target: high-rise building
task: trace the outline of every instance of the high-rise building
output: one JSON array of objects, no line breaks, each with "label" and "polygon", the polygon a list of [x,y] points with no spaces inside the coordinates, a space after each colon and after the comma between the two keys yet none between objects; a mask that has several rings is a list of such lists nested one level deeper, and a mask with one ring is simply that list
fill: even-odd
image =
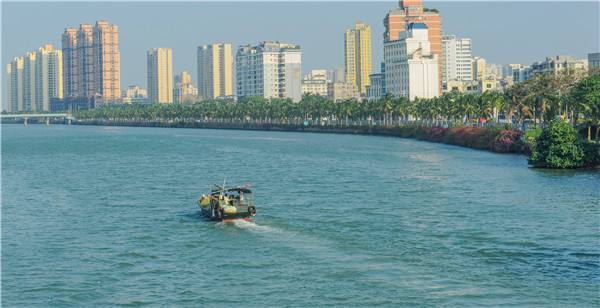
[{"label": "high-rise building", "polygon": [[428,31],[427,26],[423,23],[413,23],[408,26],[408,31],[402,32],[399,40],[384,42],[384,53],[386,92],[396,96],[404,96],[412,100],[416,98],[431,98],[439,95],[438,64],[438,56],[432,52],[428,37]]},{"label": "high-rise building", "polygon": [[472,60],[471,64],[472,68],[471,67],[472,73],[472,80],[478,80],[480,81],[485,79],[486,75],[486,71],[487,67],[485,59],[480,57],[474,57]]},{"label": "high-rise building", "polygon": [[198,92],[202,99],[212,99],[220,97],[233,97],[233,65],[232,48],[231,44],[211,44],[211,45],[198,46],[197,55],[198,81]]},{"label": "high-rise building", "polygon": [[354,28],[346,30],[344,43],[345,57],[345,72],[346,74],[345,81],[356,85],[359,92],[363,94],[366,93],[366,88],[369,84],[369,75],[371,74],[372,66],[371,32],[371,26],[361,22],[357,22]]},{"label": "high-rise building", "polygon": [[53,45],[47,44],[40,48],[39,47],[36,57],[36,76],[35,80],[36,90],[35,109],[39,111],[41,110],[46,111],[50,111],[50,103],[51,99],[63,99],[64,95],[63,90],[63,78],[62,51],[54,49]]},{"label": "high-rise building", "polygon": [[238,98],[253,96],[259,96],[267,98],[289,98],[296,102],[300,101],[302,95],[301,90],[301,51],[299,45],[268,41],[265,41],[256,46],[245,45],[238,48],[236,55],[236,89]]},{"label": "high-rise building", "polygon": [[194,102],[198,99],[198,89],[192,85],[192,80],[190,74],[186,71],[182,71],[179,75],[175,76],[175,86],[173,92],[174,101],[177,103]]},{"label": "high-rise building", "polygon": [[169,48],[155,48],[147,51],[147,70],[148,92],[149,103],[173,103],[173,85],[172,62],[172,50]]},{"label": "high-rise building", "polygon": [[87,24],[80,24],[79,29],[67,28],[62,35],[62,41],[64,86],[65,98],[89,98],[98,96],[105,102],[112,102],[120,99],[120,69],[119,30],[116,25],[111,25],[105,21],[97,21],[95,25]]},{"label": "high-rise building", "polygon": [[428,35],[431,47],[431,52],[438,56],[439,89],[441,93],[443,55],[441,42],[442,30],[441,16],[438,10],[434,9],[424,8],[422,0],[399,0],[399,7],[389,11],[383,21],[385,29],[384,36],[384,41],[392,41],[400,39],[400,33],[406,31],[409,24],[414,23],[423,23],[427,25],[428,31]]},{"label": "high-rise building", "polygon": [[77,49],[77,30],[73,28],[67,28],[62,35],[63,70],[63,84],[64,96],[70,98],[78,96],[78,81],[79,79],[78,74],[79,70],[78,66]]},{"label": "high-rise building", "polygon": [[7,110],[10,112],[24,111],[23,94],[24,84],[23,86],[24,64],[24,57],[16,57],[7,67],[7,82],[8,106]]},{"label": "high-rise building", "polygon": [[13,98],[12,69],[12,65],[7,63],[6,68],[6,72],[7,88],[6,92],[7,96],[7,104],[6,109],[2,109],[3,111],[12,112],[13,110]]},{"label": "high-rise building", "polygon": [[35,67],[37,52],[27,52],[24,58],[23,81],[23,111],[36,111],[35,98],[36,100],[36,87],[35,82],[36,72]]},{"label": "high-rise building", "polygon": [[467,80],[471,80],[472,76],[471,69],[471,62],[472,58],[471,49],[471,38],[458,38],[454,35],[447,35],[442,37],[442,48],[443,52],[442,71],[442,80],[444,83],[450,80],[458,80],[462,81]]},{"label": "high-rise building", "polygon": [[83,98],[93,97],[97,94],[99,94],[95,87],[95,64],[93,50],[93,26],[90,24],[81,24],[77,33],[77,43],[75,52],[78,70],[77,74],[78,78],[77,82],[76,97],[85,97]]},{"label": "high-rise building", "polygon": [[95,88],[104,101],[114,101],[119,99],[121,94],[120,81],[120,61],[119,38],[119,30],[117,25],[111,25],[106,21],[97,21],[93,31],[93,50],[95,77]]}]

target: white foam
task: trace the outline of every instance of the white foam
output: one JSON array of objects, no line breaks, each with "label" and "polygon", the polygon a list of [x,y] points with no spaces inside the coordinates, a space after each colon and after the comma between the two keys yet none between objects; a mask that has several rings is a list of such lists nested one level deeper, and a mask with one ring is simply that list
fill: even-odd
[{"label": "white foam", "polygon": [[234,221],[224,222],[220,222],[215,225],[220,228],[225,228],[231,226],[242,229],[260,233],[269,233],[278,232],[278,230],[274,228],[267,226],[259,225],[254,222],[247,221],[243,220],[232,220]]}]

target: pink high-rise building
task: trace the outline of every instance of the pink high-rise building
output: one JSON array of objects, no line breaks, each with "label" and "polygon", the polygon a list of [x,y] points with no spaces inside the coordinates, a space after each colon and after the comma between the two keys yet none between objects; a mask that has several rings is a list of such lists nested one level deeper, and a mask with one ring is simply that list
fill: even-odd
[{"label": "pink high-rise building", "polygon": [[119,99],[121,94],[120,81],[120,56],[118,34],[118,27],[105,21],[98,21],[95,26],[88,24],[81,24],[78,30],[71,28],[65,29],[62,38],[64,83],[65,98],[88,98],[97,96],[106,102],[111,102]]}]

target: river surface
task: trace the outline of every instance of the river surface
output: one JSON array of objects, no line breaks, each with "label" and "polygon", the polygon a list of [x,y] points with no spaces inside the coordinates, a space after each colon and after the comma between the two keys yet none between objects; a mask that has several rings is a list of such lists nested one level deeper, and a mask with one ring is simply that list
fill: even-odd
[{"label": "river surface", "polygon": [[[496,154],[452,146],[390,137],[224,130],[76,126],[2,125],[2,307],[97,306],[263,307],[366,306],[561,306],[596,307],[600,306],[600,173],[589,171],[544,171],[527,168],[525,156]],[[195,201],[210,185],[224,180],[253,186],[258,213],[255,223],[216,223],[203,220]]]}]

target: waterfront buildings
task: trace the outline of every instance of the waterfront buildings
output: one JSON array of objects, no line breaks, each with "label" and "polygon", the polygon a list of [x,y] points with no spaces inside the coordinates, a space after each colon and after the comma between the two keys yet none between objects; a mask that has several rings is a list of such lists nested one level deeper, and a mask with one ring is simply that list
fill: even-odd
[{"label": "waterfront buildings", "polygon": [[198,89],[193,86],[192,80],[190,74],[186,71],[182,71],[179,75],[175,76],[175,86],[173,92],[174,101],[177,103],[189,103],[194,102],[198,100]]},{"label": "waterfront buildings", "polygon": [[559,55],[552,57],[546,57],[545,60],[536,62],[531,65],[532,75],[538,74],[549,73],[555,74],[561,71],[566,69],[581,70],[588,70],[588,63],[587,59],[578,59],[574,57],[563,55]]},{"label": "waterfront buildings", "polygon": [[423,23],[427,26],[431,52],[432,54],[437,55],[438,61],[438,88],[441,94],[442,84],[442,69],[443,57],[441,37],[442,35],[442,27],[441,16],[436,9],[424,8],[422,0],[400,0],[398,8],[393,9],[388,12],[383,21],[385,29],[384,35],[384,42],[399,40],[401,33],[407,31],[407,27],[412,23]]},{"label": "waterfront buildings", "polygon": [[289,98],[296,102],[300,101],[302,95],[301,90],[301,51],[299,45],[268,41],[264,41],[255,46],[247,45],[240,46],[236,53],[236,90],[238,98],[253,96],[259,96],[267,98]]},{"label": "waterfront buildings", "polygon": [[346,30],[344,38],[345,62],[345,81],[356,85],[360,93],[362,94],[366,93],[366,89],[369,84],[369,75],[371,74],[372,64],[371,35],[371,27],[368,25],[361,22],[357,22],[354,28]]},{"label": "waterfront buildings", "polygon": [[437,55],[432,52],[428,36],[428,27],[423,23],[413,23],[408,26],[407,31],[402,32],[399,40],[387,41],[384,44],[385,85],[385,92],[397,96],[404,96],[412,100],[416,98],[431,98],[439,95],[439,86],[438,59]]},{"label": "waterfront buildings", "polygon": [[599,70],[600,68],[600,52],[596,53],[592,53],[588,54],[588,68],[590,71],[595,70]]},{"label": "waterfront buildings", "polygon": [[55,50],[52,45],[47,44],[36,51],[28,52],[22,57],[15,58],[7,67],[7,108],[10,112],[33,111],[49,111],[51,99],[63,99],[62,58],[62,54],[60,50]]},{"label": "waterfront buildings", "polygon": [[517,70],[513,70],[513,82],[522,82],[530,79],[539,74],[556,74],[566,69],[571,70],[577,70],[584,71],[588,70],[588,59],[580,59],[570,56],[562,55],[558,55],[553,57],[546,57],[544,60],[535,62],[529,66],[525,66]]},{"label": "waterfront buildings", "polygon": [[147,51],[147,70],[148,92],[148,98],[150,103],[173,103],[173,85],[172,62],[172,50],[169,48],[155,48]]},{"label": "waterfront buildings", "polygon": [[113,102],[119,100],[121,95],[120,80],[119,28],[115,25],[111,25],[106,21],[97,21],[95,25],[87,24],[80,24],[79,29],[67,28],[62,35],[62,42],[64,85],[65,97],[70,98],[84,98],[97,97],[106,102]]},{"label": "waterfront buildings", "polygon": [[234,94],[233,71],[233,63],[232,48],[231,44],[212,44],[199,46],[197,50],[198,91],[199,96],[203,99],[212,99],[222,97],[232,97]]},{"label": "waterfront buildings", "polygon": [[332,75],[326,70],[321,69],[319,70],[313,70],[302,79],[301,86],[302,90],[302,94],[310,94],[319,95],[325,97],[328,95],[328,85],[331,81],[329,75]]}]

